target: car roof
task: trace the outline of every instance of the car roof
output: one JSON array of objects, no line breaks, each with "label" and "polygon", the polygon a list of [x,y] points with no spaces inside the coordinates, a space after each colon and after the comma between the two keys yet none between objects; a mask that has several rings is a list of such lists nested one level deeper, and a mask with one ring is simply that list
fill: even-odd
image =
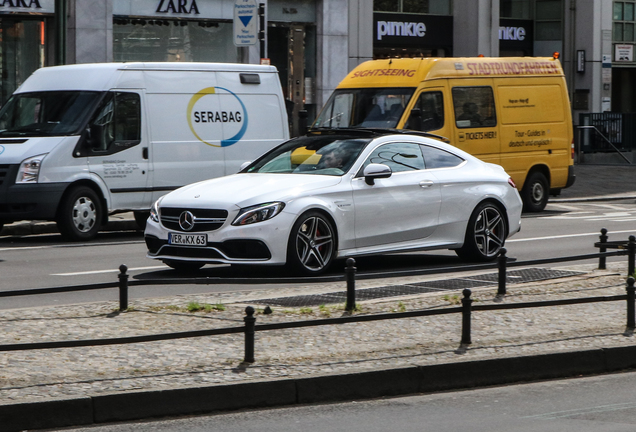
[{"label": "car roof", "polygon": [[436,139],[446,143],[451,143],[448,138],[438,135],[425,132],[401,129],[383,128],[317,128],[315,129],[310,129],[306,136],[337,135],[365,138],[374,138],[387,135],[399,135],[423,137]]}]

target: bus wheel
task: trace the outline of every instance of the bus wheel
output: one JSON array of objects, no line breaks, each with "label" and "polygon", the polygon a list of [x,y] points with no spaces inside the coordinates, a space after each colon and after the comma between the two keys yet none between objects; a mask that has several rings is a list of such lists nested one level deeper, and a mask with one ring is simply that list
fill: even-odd
[{"label": "bus wheel", "polygon": [[521,192],[521,196],[523,201],[523,210],[526,212],[539,212],[543,211],[547,204],[549,193],[549,186],[546,177],[540,172],[534,172],[528,176]]}]

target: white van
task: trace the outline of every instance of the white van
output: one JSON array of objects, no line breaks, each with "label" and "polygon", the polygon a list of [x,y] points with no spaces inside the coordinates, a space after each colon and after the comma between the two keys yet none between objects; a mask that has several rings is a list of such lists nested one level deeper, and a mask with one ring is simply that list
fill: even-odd
[{"label": "white van", "polygon": [[287,118],[279,77],[275,67],[243,64],[183,63],[107,63],[49,67],[36,70],[0,109],[0,225],[20,220],[54,220],[66,239],[85,240],[95,237],[110,214],[133,210],[137,220],[143,225],[152,203],[167,192],[190,183],[237,172],[244,161],[252,160],[289,137]]}]

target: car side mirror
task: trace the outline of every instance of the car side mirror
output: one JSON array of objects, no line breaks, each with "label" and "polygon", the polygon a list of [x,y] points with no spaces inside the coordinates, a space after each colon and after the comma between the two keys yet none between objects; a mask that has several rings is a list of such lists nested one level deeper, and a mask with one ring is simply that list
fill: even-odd
[{"label": "car side mirror", "polygon": [[252,163],[251,161],[247,161],[245,162],[240,165],[239,172],[243,171],[244,169]]},{"label": "car side mirror", "polygon": [[365,181],[368,185],[375,185],[375,179],[389,178],[392,175],[392,171],[390,167],[384,164],[371,163],[365,167],[363,173]]}]

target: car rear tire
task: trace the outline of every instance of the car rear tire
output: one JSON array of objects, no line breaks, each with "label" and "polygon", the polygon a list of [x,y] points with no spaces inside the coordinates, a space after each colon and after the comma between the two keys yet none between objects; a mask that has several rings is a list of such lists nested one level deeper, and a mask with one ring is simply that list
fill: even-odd
[{"label": "car rear tire", "polygon": [[186,273],[191,272],[195,272],[202,268],[206,264],[202,262],[189,261],[169,260],[163,260],[164,264],[179,272]]},{"label": "car rear tire", "polygon": [[456,250],[457,255],[464,260],[482,262],[494,260],[503,246],[507,235],[506,218],[504,212],[494,203],[486,202],[477,206],[471,215],[466,231],[464,244],[461,248]]},{"label": "car rear tire", "polygon": [[540,172],[534,172],[529,175],[524,184],[521,194],[523,202],[523,210],[527,212],[541,212],[546,207],[549,195],[549,186],[547,178]]},{"label": "car rear tire", "polygon": [[291,232],[288,244],[287,259],[287,265],[295,272],[305,275],[319,275],[325,273],[332,263],[336,253],[336,235],[332,224],[326,216],[319,212],[315,211],[309,211],[300,216],[293,226]]},{"label": "car rear tire", "polygon": [[60,232],[65,239],[73,241],[83,241],[90,240],[96,237],[101,226],[101,222],[104,216],[101,201],[97,193],[91,188],[84,186],[79,186],[70,190],[63,199],[60,205],[56,222]]}]

